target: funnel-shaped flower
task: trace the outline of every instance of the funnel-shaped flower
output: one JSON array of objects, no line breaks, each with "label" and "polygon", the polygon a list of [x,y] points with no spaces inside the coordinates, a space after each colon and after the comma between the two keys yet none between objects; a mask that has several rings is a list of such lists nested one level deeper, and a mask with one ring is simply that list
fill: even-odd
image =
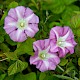
[{"label": "funnel-shaped flower", "polygon": [[39,29],[38,28],[39,19],[38,16],[36,16],[30,8],[26,8],[22,6],[18,6],[18,7],[10,9],[8,13],[8,15],[5,19],[5,23],[4,28],[7,34],[9,34],[10,38],[14,41],[21,42],[25,41],[27,38],[28,37],[35,37],[33,36],[37,33],[35,32],[38,32]]},{"label": "funnel-shaped flower", "polygon": [[[74,54],[74,48],[77,43],[74,41],[74,36],[71,29],[68,27],[61,27],[57,26],[53,28],[52,28],[50,32],[50,39],[52,40],[51,43],[51,51],[55,51],[53,52],[58,51],[59,55],[59,57],[64,57],[68,52],[72,54],[73,52]],[[56,47],[53,47],[54,46]]]},{"label": "funnel-shaped flower", "polygon": [[41,71],[43,72],[47,70],[55,70],[57,64],[59,64],[60,60],[58,56],[57,57],[57,53],[50,52],[50,40],[48,39],[44,39],[46,40],[39,40],[33,43],[33,47],[35,52],[34,56],[31,56],[30,59],[30,64],[36,65],[36,69],[37,68]]}]

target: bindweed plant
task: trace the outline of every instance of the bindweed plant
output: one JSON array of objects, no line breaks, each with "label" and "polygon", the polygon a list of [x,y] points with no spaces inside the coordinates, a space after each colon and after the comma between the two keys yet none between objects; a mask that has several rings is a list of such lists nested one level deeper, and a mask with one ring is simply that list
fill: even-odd
[{"label": "bindweed plant", "polygon": [[80,80],[80,1],[78,0],[4,0],[0,0],[0,80]]}]

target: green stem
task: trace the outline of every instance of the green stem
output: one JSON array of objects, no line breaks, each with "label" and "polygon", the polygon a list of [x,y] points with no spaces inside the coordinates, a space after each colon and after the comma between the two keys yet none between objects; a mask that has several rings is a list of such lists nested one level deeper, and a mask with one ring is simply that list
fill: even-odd
[{"label": "green stem", "polygon": [[29,65],[28,66],[27,68],[28,72],[32,72],[32,71]]},{"label": "green stem", "polygon": [[6,58],[1,60],[0,61],[1,62],[8,59],[9,58]]},{"label": "green stem", "polygon": [[64,72],[64,69],[58,65],[57,66],[60,70]]}]

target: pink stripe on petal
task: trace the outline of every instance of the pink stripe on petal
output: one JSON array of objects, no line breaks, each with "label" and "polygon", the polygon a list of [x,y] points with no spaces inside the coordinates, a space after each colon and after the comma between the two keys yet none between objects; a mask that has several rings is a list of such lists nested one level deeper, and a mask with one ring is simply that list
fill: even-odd
[{"label": "pink stripe on petal", "polygon": [[54,54],[55,56],[51,58],[48,59],[48,61],[54,63],[52,64],[56,65],[60,63],[60,58],[59,57],[55,55],[55,52]]},{"label": "pink stripe on petal", "polygon": [[[51,45],[49,45],[50,43],[50,39],[45,39],[45,45],[44,43],[45,49],[49,47]],[[49,48],[49,49],[50,49],[51,48]],[[48,49],[48,51],[49,51],[49,50]]]},{"label": "pink stripe on petal", "polygon": [[38,24],[28,24],[29,26],[35,33],[39,31]]},{"label": "pink stripe on petal", "polygon": [[55,32],[53,31],[53,27],[50,31],[50,35],[49,38],[52,39],[56,39]]},{"label": "pink stripe on petal", "polygon": [[30,59],[30,64],[33,64],[39,60],[38,56],[37,58],[38,55],[33,55],[35,56],[31,56]]},{"label": "pink stripe on petal", "polygon": [[48,63],[46,60],[46,64],[44,60],[40,68],[38,69],[42,72],[43,72],[47,70],[48,70],[49,61]]},{"label": "pink stripe on petal", "polygon": [[60,59],[62,57],[66,57],[64,56],[68,53],[65,53],[65,48],[59,48],[59,51],[58,51]]},{"label": "pink stripe on petal", "polygon": [[27,17],[31,15],[32,13],[33,15],[33,11],[29,8],[28,7],[25,11],[25,17]]},{"label": "pink stripe on petal", "polygon": [[25,30],[25,32],[27,36],[32,38],[33,36],[34,38],[35,32],[30,30],[29,30]]},{"label": "pink stripe on petal", "polygon": [[[34,50],[36,50],[35,48],[36,46],[37,50],[40,50],[38,51],[42,50],[42,47],[40,42],[42,41],[40,40],[36,41],[33,43],[33,45]],[[44,46],[44,45],[43,44],[43,46]]]},{"label": "pink stripe on petal", "polygon": [[56,43],[55,43],[53,39],[50,43],[51,48],[50,49],[51,52],[57,52],[58,51],[58,47]]},{"label": "pink stripe on petal", "polygon": [[69,49],[70,54],[73,54],[74,52],[74,47],[67,47],[68,51]]},{"label": "pink stripe on petal", "polygon": [[37,60],[36,68],[39,69],[43,63],[42,59],[41,61],[40,59],[38,62]]},{"label": "pink stripe on petal", "polygon": [[49,61],[49,66],[48,70],[55,70],[56,68],[56,66],[53,62]]},{"label": "pink stripe on petal", "polygon": [[16,23],[16,20],[9,16],[8,15],[5,19],[5,25],[11,24],[12,23]]},{"label": "pink stripe on petal", "polygon": [[22,6],[19,6],[15,8],[17,16],[19,19],[24,18],[26,8]]},{"label": "pink stripe on petal", "polygon": [[[27,39],[26,34],[23,32],[19,30],[16,30],[14,31],[9,34],[11,39],[14,41],[21,42],[22,42]],[[15,35],[14,36],[14,34],[15,34]]]},{"label": "pink stripe on petal", "polygon": [[4,26],[4,28],[7,34],[11,33],[12,32],[17,29],[16,27],[6,26],[8,25]]},{"label": "pink stripe on petal", "polygon": [[68,35],[67,40],[74,38],[74,36],[72,30],[68,27],[64,26],[66,27],[63,27],[63,31],[64,29],[63,34],[64,35],[66,35],[69,30],[69,37]]},{"label": "pink stripe on petal", "polygon": [[15,9],[10,9],[8,13],[8,15],[15,19],[17,22],[18,19]]},{"label": "pink stripe on petal", "polygon": [[36,17],[35,13],[33,16],[29,21],[29,23],[39,23],[39,19],[37,15]]},{"label": "pink stripe on petal", "polygon": [[58,26],[54,27],[53,26],[53,31],[56,31],[59,37],[62,35],[63,35],[63,28]]}]

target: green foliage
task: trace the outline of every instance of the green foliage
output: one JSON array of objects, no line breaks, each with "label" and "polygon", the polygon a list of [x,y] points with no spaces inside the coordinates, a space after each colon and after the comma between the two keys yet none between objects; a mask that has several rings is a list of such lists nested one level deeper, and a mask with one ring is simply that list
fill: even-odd
[{"label": "green foliage", "polygon": [[1,75],[0,76],[0,80],[4,80],[4,79],[6,75],[7,74],[3,74]]},{"label": "green foliage", "polygon": [[6,42],[12,46],[18,45],[17,44],[17,42],[12,41],[9,36],[10,35],[5,35],[5,38]]},{"label": "green foliage", "polygon": [[80,67],[80,58],[78,58],[78,64]]},{"label": "green foliage", "polygon": [[62,57],[60,64],[60,66],[65,66],[68,62],[68,60],[63,58]]},{"label": "green foliage", "polygon": [[45,73],[40,73],[40,75],[39,80],[45,80],[43,79],[47,76],[46,75]]},{"label": "green foliage", "polygon": [[65,76],[61,75],[54,75],[57,77],[61,79],[70,80],[75,80],[70,77]]},{"label": "green foliage", "polygon": [[0,49],[4,52],[9,52],[10,50],[6,44],[2,43],[0,45]]},{"label": "green foliage", "polygon": [[0,39],[0,43],[1,43],[5,40],[4,39],[1,35]]},{"label": "green foliage", "polygon": [[14,8],[18,6],[18,3],[14,1],[10,3],[8,7],[10,10],[10,8]]},{"label": "green foliage", "polygon": [[[0,35],[0,80],[79,80],[80,78],[80,1],[78,0],[0,0]],[[52,71],[41,72],[36,69],[35,66],[29,65],[29,60],[30,56],[34,55],[33,46],[33,42],[40,39],[42,40],[43,39],[49,38],[49,35],[50,29],[54,27],[55,26],[69,26],[72,30],[74,34],[74,37],[77,43],[77,47],[76,45],[74,54],[70,55],[72,54],[67,55],[65,58],[61,58],[60,64],[56,67],[56,70]],[[18,6],[23,6],[28,7],[32,9],[37,16],[39,16],[39,30],[34,37],[35,38],[28,38],[26,41],[22,42],[15,42],[11,40],[8,34],[7,35],[3,28],[4,26],[4,20],[7,15],[9,10]]]},{"label": "green foliage", "polygon": [[19,74],[13,79],[15,80],[36,80],[36,74],[33,72],[30,73],[25,75]]},{"label": "green foliage", "polygon": [[19,43],[17,45],[17,50],[16,48],[15,53],[19,53],[17,54],[20,55],[20,53],[26,53],[30,55],[33,55],[33,46],[32,46],[34,41],[36,40],[34,39],[28,38],[25,42]]},{"label": "green foliage", "polygon": [[27,62],[23,62],[19,60],[16,61],[16,62],[11,65],[8,69],[8,75],[10,75],[23,71],[26,67],[27,69],[28,63]]},{"label": "green foliage", "polygon": [[9,59],[13,60],[17,60],[18,58],[17,59],[17,54],[16,54],[12,52],[8,52],[10,53],[4,53],[7,57]]}]

